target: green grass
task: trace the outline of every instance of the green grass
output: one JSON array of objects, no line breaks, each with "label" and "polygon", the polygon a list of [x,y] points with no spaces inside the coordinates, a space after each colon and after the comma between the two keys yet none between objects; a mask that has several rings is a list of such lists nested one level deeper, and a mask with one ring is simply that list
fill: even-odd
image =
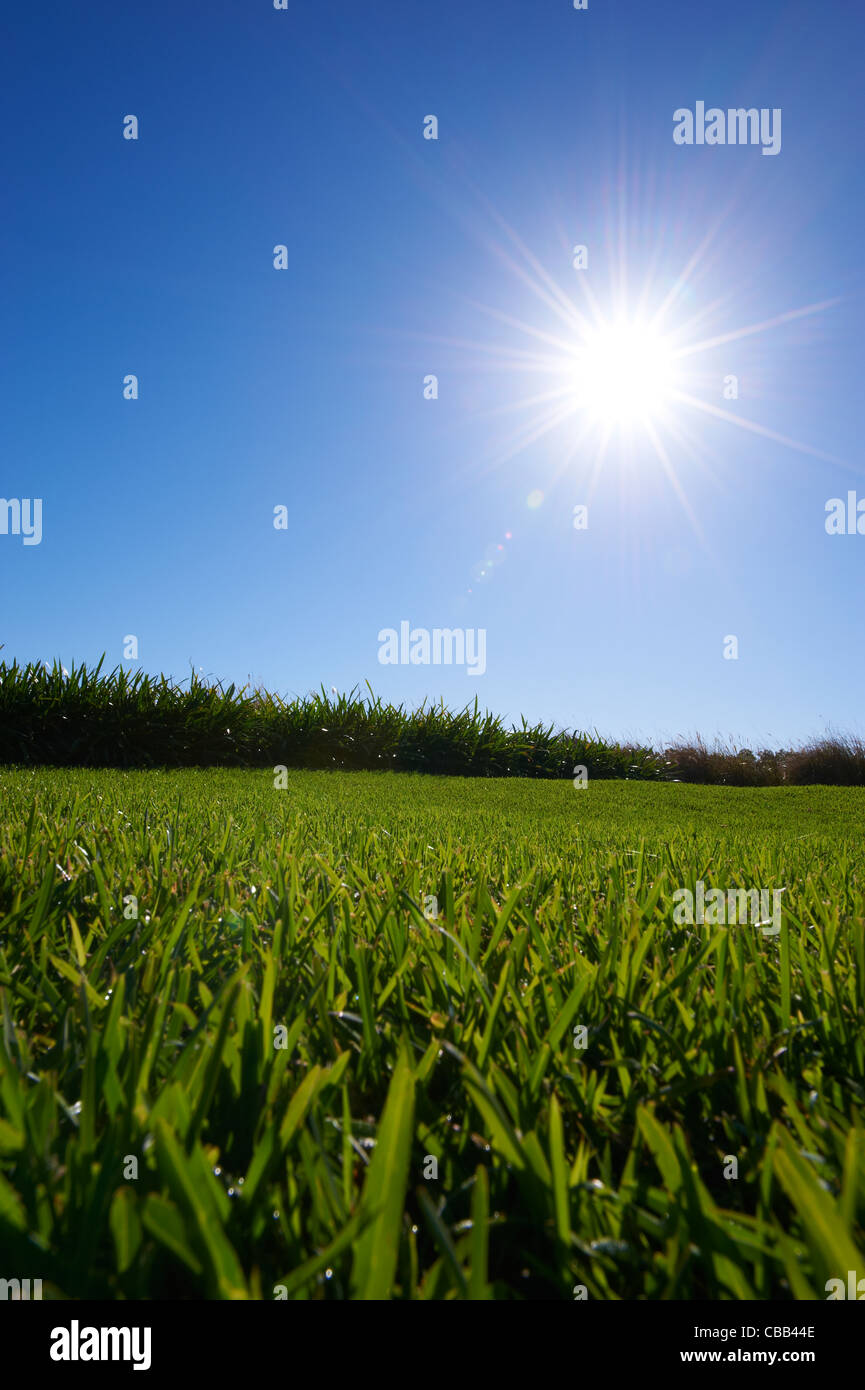
[{"label": "green grass", "polygon": [[453,712],[440,703],[425,703],[415,711],[388,704],[373,695],[315,693],[288,701],[259,688],[224,686],[194,674],[186,684],[122,668],[103,674],[101,661],[94,667],[33,664],[0,663],[0,764],[133,767],[174,766],[270,766],[417,771],[466,776],[572,777],[575,766],[584,765],[592,777],[661,778],[666,768],[662,757],[651,749],[605,741],[598,736],[541,725],[507,728],[497,716],[480,709],[478,702]]},{"label": "green grass", "polygon": [[[280,1284],[291,1298],[571,1298],[578,1284],[593,1298],[825,1298],[825,1280],[865,1269],[865,946],[864,800],[843,788],[738,789],[641,783],[447,779],[384,773],[292,772],[279,792],[269,771],[99,772],[19,769],[0,772],[0,1244],[4,1277],[42,1277],[47,1296],[271,1298]],[[785,888],[782,934],[773,939],[750,927],[676,926],[672,893],[700,878],[710,886]],[[589,1029],[586,1050],[572,1046],[578,1025]],[[738,1179],[723,1178],[728,1155],[738,1158]],[[128,896],[136,895],[139,918],[123,918]]]},{"label": "green grass", "polygon": [[0,765],[119,767],[263,767],[279,765],[337,770],[393,770],[460,776],[571,779],[580,766],[592,777],[759,787],[782,785],[865,785],[865,742],[854,736],[828,733],[794,750],[751,750],[732,743],[679,740],[662,748],[617,742],[593,733],[522,721],[510,727],[475,701],[456,712],[433,700],[411,710],[387,703],[373,694],[321,692],[286,700],[259,687],[224,685],[193,673],[187,683],[122,667],[103,674],[101,661],[94,666],[74,665],[68,672],[59,664],[0,662]]}]

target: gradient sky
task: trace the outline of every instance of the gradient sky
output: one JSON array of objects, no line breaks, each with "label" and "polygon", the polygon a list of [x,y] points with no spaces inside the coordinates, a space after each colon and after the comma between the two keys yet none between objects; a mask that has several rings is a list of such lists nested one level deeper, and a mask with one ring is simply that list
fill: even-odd
[{"label": "gradient sky", "polygon": [[[865,488],[863,463],[861,59],[865,19],[860,0],[695,3],[691,0],[595,0],[581,13],[568,0],[292,1],[283,13],[268,0],[97,3],[9,7],[4,16],[0,134],[3,169],[1,496],[43,498],[43,543],[0,534],[0,637],[4,658],[121,661],[123,636],[136,633],[147,671],[257,681],[286,694],[361,684],[412,706],[427,696],[623,737],[725,736],[778,745],[833,728],[863,733],[865,537],[826,535],[826,500]],[[755,433],[691,405],[677,405],[663,463],[645,434],[596,458],[573,415],[539,433],[550,405],[525,402],[550,390],[545,334],[567,339],[561,296],[585,312],[587,286],[603,312],[620,301],[626,279],[631,303],[671,301],[664,325],[699,343],[829,300],[832,306],[693,355],[693,397],[769,433]],[[458,668],[379,665],[377,632],[406,618],[415,626],[485,628],[488,669],[479,679]],[[782,108],[782,148],[675,146],[672,112],[696,104]],[[571,247],[589,246],[589,270],[573,270]],[[123,116],[139,116],[140,140],[122,139]],[[573,507],[589,504],[589,529],[573,530]],[[123,400],[125,374],[138,374],[140,399]],[[426,114],[439,117],[439,141],[421,138]],[[723,377],[739,376],[739,400],[722,399]],[[289,246],[289,270],[273,269],[275,244]],[[439,376],[439,400],[423,399],[426,374]],[[739,660],[722,658],[726,635],[739,637]],[[273,529],[275,505],[289,507],[288,530]]]}]

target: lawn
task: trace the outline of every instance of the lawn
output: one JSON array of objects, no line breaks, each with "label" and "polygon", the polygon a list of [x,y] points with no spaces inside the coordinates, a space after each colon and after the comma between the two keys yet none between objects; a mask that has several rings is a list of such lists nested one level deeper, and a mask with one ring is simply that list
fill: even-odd
[{"label": "lawn", "polygon": [[[587,1298],[825,1299],[825,1281],[865,1269],[865,944],[864,796],[852,787],[733,788],[645,782],[433,777],[409,773],[288,771],[277,790],[271,770],[98,771],[0,769],[0,1240],[6,1276],[42,1278],[45,1297],[150,1298]],[[674,892],[783,888],[781,930],[677,922]]]}]

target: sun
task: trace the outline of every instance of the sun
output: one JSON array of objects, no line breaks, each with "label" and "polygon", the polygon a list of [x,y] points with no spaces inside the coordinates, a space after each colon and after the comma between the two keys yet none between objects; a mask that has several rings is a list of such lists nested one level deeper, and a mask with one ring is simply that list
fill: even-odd
[{"label": "sun", "polygon": [[[491,250],[545,311],[537,321],[471,298],[467,303],[497,323],[497,339],[423,338],[463,354],[468,348],[472,367],[500,373],[503,388],[519,374],[526,389],[503,389],[501,404],[480,410],[480,417],[518,420],[497,431],[479,467],[497,468],[550,438],[556,477],[580,473],[589,499],[604,469],[612,465],[625,477],[660,470],[680,502],[696,535],[701,534],[688,489],[723,463],[712,436],[721,424],[839,467],[848,466],[843,459],[778,432],[750,417],[738,403],[739,346],[745,341],[829,310],[841,302],[838,297],[781,311],[758,321],[736,320],[745,303],[745,290],[734,282],[719,298],[717,283],[718,237],[727,213],[719,214],[707,229],[701,224],[691,252],[680,262],[672,261],[648,213],[629,222],[626,196],[619,187],[618,240],[608,231],[606,274],[589,276],[587,260],[565,259],[566,287],[485,199],[482,205],[503,235],[500,243],[490,239]],[[545,489],[530,490],[528,508],[536,511],[544,501]],[[687,229],[688,209],[682,208],[679,221]],[[562,231],[559,240],[565,249],[571,244]]]},{"label": "sun", "polygon": [[572,385],[575,409],[585,412],[586,419],[606,432],[631,430],[636,426],[645,426],[662,417],[677,387],[674,353],[669,340],[648,321],[622,318],[587,329],[574,353]]}]

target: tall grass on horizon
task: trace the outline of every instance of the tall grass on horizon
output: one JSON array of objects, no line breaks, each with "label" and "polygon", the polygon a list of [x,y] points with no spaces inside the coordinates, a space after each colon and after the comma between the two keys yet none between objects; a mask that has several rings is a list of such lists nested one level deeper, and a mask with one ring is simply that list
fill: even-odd
[{"label": "tall grass on horizon", "polygon": [[574,766],[585,765],[590,776],[660,778],[661,763],[651,749],[606,742],[595,736],[526,723],[508,730],[498,717],[474,704],[455,712],[432,702],[412,711],[357,692],[330,696],[325,690],[289,701],[260,687],[214,684],[193,673],[186,683],[119,668],[104,675],[101,661],[94,666],[74,665],[67,673],[61,665],[0,663],[0,763],[77,766],[272,766],[409,771],[468,776],[572,777]]},{"label": "tall grass on horizon", "polygon": [[718,742],[710,746],[698,737],[656,748],[604,739],[599,734],[525,722],[508,728],[493,712],[481,711],[477,701],[456,712],[430,701],[413,710],[385,702],[367,685],[368,694],[315,692],[288,700],[257,685],[228,685],[192,674],[186,682],[121,667],[103,673],[104,656],[96,665],[79,664],[66,671],[61,664],[0,662],[0,764],[132,767],[231,766],[283,766],[325,769],[414,771],[459,776],[569,778],[582,766],[589,777],[679,781],[742,786],[814,784],[865,785],[865,744],[859,738],[832,733],[792,750],[752,750]]}]

